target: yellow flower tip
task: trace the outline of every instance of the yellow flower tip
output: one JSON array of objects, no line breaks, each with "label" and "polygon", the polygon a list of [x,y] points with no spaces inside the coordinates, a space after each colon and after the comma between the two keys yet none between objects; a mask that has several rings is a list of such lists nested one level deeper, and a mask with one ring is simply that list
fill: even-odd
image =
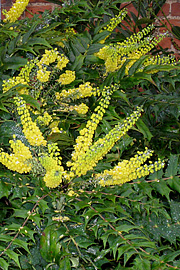
[{"label": "yellow flower tip", "polygon": [[78,197],[79,195],[71,189],[69,191],[68,189],[67,195],[71,197],[74,196]]},{"label": "yellow flower tip", "polygon": [[62,182],[62,171],[61,171],[57,169],[52,169],[51,167],[51,170],[47,171],[44,177],[44,179],[43,179],[47,187],[51,188],[55,188],[59,186]]},{"label": "yellow flower tip", "polygon": [[2,21],[6,22],[10,22],[10,23],[14,22],[21,16],[29,2],[29,0],[16,0],[16,1],[8,12],[5,10],[3,10],[3,15],[5,15],[5,19]]},{"label": "yellow flower tip", "polygon": [[75,80],[75,71],[67,70],[66,69],[65,73],[61,74],[58,80],[58,82],[62,84],[62,85],[66,85],[69,84]]}]

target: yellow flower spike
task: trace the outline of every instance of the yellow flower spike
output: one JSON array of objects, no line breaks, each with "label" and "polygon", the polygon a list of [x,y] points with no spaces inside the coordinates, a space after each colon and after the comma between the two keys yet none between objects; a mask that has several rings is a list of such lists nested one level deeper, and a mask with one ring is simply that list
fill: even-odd
[{"label": "yellow flower spike", "polygon": [[[33,68],[35,65],[35,61],[30,61],[22,68],[18,76],[11,78],[7,80],[3,80],[3,86],[2,84],[3,89],[3,93],[7,92],[10,88],[14,87],[19,84],[23,84],[28,86],[30,79],[29,80],[30,73]],[[21,88],[19,91],[20,94],[27,94],[29,93],[28,88],[24,87],[25,88]]]},{"label": "yellow flower spike", "polygon": [[75,80],[75,71],[67,70],[66,69],[65,73],[61,74],[58,80],[58,82],[62,84],[62,85],[66,85],[69,84]]},{"label": "yellow flower spike", "polygon": [[110,170],[106,170],[102,173],[96,175],[96,179],[99,183],[99,184],[103,186],[114,185],[121,185],[126,182],[128,182],[134,180],[138,178],[144,177],[164,167],[164,162],[160,159],[154,163],[150,162],[150,165],[144,164],[146,165],[142,165],[146,160],[152,156],[153,151],[149,150],[146,148],[145,152],[140,152],[128,161],[129,160],[124,160],[121,162],[119,162],[117,166]]},{"label": "yellow flower spike", "polygon": [[61,70],[65,67],[66,67],[66,66],[69,61],[67,57],[66,57],[62,54],[57,57],[57,62],[58,60],[56,67]]},{"label": "yellow flower spike", "polygon": [[65,174],[64,169],[61,165],[61,160],[60,151],[56,143],[51,143],[53,144],[48,144],[48,153],[42,154],[39,158],[39,160],[41,164],[44,168],[46,172],[43,180],[45,181],[47,187],[54,188],[61,184],[63,177],[65,178]]},{"label": "yellow flower spike", "polygon": [[100,121],[101,121],[105,110],[103,109],[109,104],[111,96],[111,95],[113,92],[113,91],[117,90],[117,86],[113,86],[111,87],[105,87],[102,92],[102,98],[99,103],[99,106],[96,107],[95,111],[91,116],[90,120],[87,123],[85,128],[80,131],[80,136],[78,136],[76,140],[76,144],[74,147],[74,151],[72,154],[72,160],[75,161],[77,160],[79,156],[84,154],[89,148],[92,144],[94,133]]},{"label": "yellow flower spike", "polygon": [[78,99],[92,96],[93,94],[94,96],[99,94],[99,89],[97,88],[93,88],[90,84],[90,82],[85,82],[87,83],[81,84],[80,83],[79,87],[71,89],[66,90],[62,90],[62,93],[56,92],[56,99],[58,100],[73,99]]},{"label": "yellow flower spike", "polygon": [[41,59],[37,64],[39,67],[43,65],[47,65],[48,67],[51,63],[55,62],[59,55],[58,51],[57,53],[57,48],[50,50],[45,50],[45,53],[43,54]]},{"label": "yellow flower spike", "polygon": [[51,188],[55,188],[61,184],[62,182],[62,178],[63,172],[57,168],[58,169],[54,168],[56,169],[52,168],[54,169],[51,168],[51,170],[46,171],[46,173],[43,179],[46,184],[47,187]]},{"label": "yellow flower spike", "polygon": [[88,107],[86,104],[82,103],[80,105],[76,105],[74,106],[74,110],[79,114],[86,114],[87,113],[89,108]]},{"label": "yellow flower spike", "polygon": [[[104,155],[106,155],[109,151],[120,138],[127,133],[127,132],[135,123],[140,116],[142,111],[142,107],[138,107],[136,111],[135,111],[128,117],[126,119],[122,124],[120,123],[113,128],[103,139],[101,138],[98,140],[92,145],[90,147],[90,144],[92,144],[92,137],[88,138],[87,136],[87,143],[85,140],[86,137],[80,136],[77,138],[75,147],[75,151],[72,155],[72,164],[71,171],[72,171],[78,176],[84,175],[88,172],[87,171],[91,170],[97,165],[98,161],[102,159]],[[89,144],[89,140],[90,138],[90,142]]]},{"label": "yellow flower spike", "polygon": [[14,140],[10,140],[9,142],[11,147],[13,151],[14,152],[10,154],[0,151],[0,162],[4,165],[9,169],[15,171],[16,171],[19,173],[26,173],[31,171],[31,165],[30,160],[31,162],[32,157],[31,153],[28,147],[23,144],[20,140],[15,140],[15,137]]},{"label": "yellow flower spike", "polygon": [[17,111],[20,116],[21,121],[23,128],[23,132],[30,145],[35,146],[41,146],[39,145],[45,146],[47,143],[42,134],[40,130],[37,126],[36,123],[33,122],[30,116],[29,110],[28,110],[25,102],[22,97],[16,97],[15,96],[14,101],[17,107]]},{"label": "yellow flower spike", "polygon": [[[151,36],[147,37],[143,37],[151,32],[154,27],[153,25],[144,29],[140,32],[136,34],[134,34],[129,38],[122,42],[117,42],[116,44],[112,44],[105,46],[98,51],[100,52],[96,53],[96,57],[97,56],[105,61],[106,74],[109,72],[113,72],[121,68],[124,63],[128,58],[130,60],[126,66],[125,74],[128,75],[128,72],[130,68],[141,56],[145,55],[161,41],[165,36],[165,34],[162,34],[156,37]],[[136,72],[142,71],[141,69],[148,64],[144,64],[144,66],[139,70]],[[167,63],[167,60],[164,62]],[[170,63],[173,64],[173,61]],[[162,65],[163,61],[161,61]]]},{"label": "yellow flower spike", "polygon": [[29,0],[16,0],[16,1],[8,12],[5,10],[3,10],[3,15],[5,15],[5,19],[2,21],[7,22],[13,23],[14,22],[21,16],[29,2]]},{"label": "yellow flower spike", "polygon": [[48,126],[52,119],[52,117],[46,112],[44,112],[43,115],[39,115],[36,120],[37,123],[43,126]]},{"label": "yellow flower spike", "polygon": [[[100,33],[104,31],[108,31],[111,32],[117,27],[119,23],[121,23],[124,18],[127,14],[127,9],[123,9],[119,12],[120,13],[111,19],[110,20],[108,24],[104,28],[100,30]],[[100,41],[100,42],[102,45],[105,41],[110,35],[108,35],[105,39]]]},{"label": "yellow flower spike", "polygon": [[45,82],[49,81],[50,76],[51,72],[49,71],[47,71],[47,69],[45,67],[39,66],[39,70],[37,72],[37,79],[41,82]]}]

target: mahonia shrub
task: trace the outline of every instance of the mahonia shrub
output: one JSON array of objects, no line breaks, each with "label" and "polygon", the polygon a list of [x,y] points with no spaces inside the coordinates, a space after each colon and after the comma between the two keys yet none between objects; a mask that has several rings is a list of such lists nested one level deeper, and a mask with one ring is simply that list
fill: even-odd
[{"label": "mahonia shrub", "polygon": [[[5,31],[16,37],[18,49],[13,39],[7,46],[11,56],[17,52],[27,60],[19,57],[21,62],[11,68],[7,60],[2,67],[2,102],[7,101],[0,107],[3,111],[2,115],[1,135],[0,163],[1,168],[0,177],[0,206],[2,201],[3,209],[0,221],[2,225],[0,239],[0,267],[4,269],[39,269],[39,267],[57,269],[135,269],[166,269],[170,267],[174,269],[180,264],[171,260],[179,256],[178,246],[175,239],[179,237],[179,216],[174,210],[179,204],[170,202],[172,190],[179,197],[178,156],[171,156],[170,161],[165,162],[163,152],[158,159],[156,152],[150,149],[152,135],[143,121],[147,114],[143,101],[135,102],[134,96],[127,96],[123,85],[133,82],[134,86],[145,80],[152,81],[151,74],[156,73],[160,70],[169,70],[178,68],[173,57],[151,56],[151,50],[163,39],[164,34],[157,37],[153,34],[154,26],[150,25],[125,40],[118,40],[119,35],[115,30],[128,13],[126,9],[118,11],[115,4],[116,16],[109,10],[101,7],[113,1],[106,1],[90,10],[88,1],[64,1],[62,9],[48,16],[40,24],[33,18],[31,27],[27,26],[27,19],[20,29],[16,20],[20,16],[29,1],[17,1],[6,15],[4,23],[8,22],[7,27],[13,27],[14,35],[11,28]],[[143,135],[137,144],[137,133],[142,131]],[[27,27],[27,32],[21,36],[20,30]],[[166,241],[167,247],[163,248],[161,238]],[[172,232],[176,227],[176,237]]]}]

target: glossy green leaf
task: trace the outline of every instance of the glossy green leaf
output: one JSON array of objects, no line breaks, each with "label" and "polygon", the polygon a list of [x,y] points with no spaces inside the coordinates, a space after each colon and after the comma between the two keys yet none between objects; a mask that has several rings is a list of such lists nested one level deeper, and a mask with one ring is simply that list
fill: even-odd
[{"label": "glossy green leaf", "polygon": [[35,38],[32,38],[28,40],[26,45],[29,46],[33,46],[39,44],[40,45],[44,45],[45,47],[52,48],[52,47],[46,40],[46,39],[39,37]]},{"label": "glossy green leaf", "polygon": [[144,136],[144,138],[146,138],[149,142],[153,136],[148,127],[143,121],[140,117],[136,122],[136,125],[138,129]]},{"label": "glossy green leaf", "polygon": [[170,158],[168,162],[168,166],[165,173],[165,177],[172,177],[176,175],[177,175],[177,169],[178,171],[177,167],[179,160],[179,155],[172,155],[171,153]]},{"label": "glossy green leaf", "polygon": [[[8,196],[10,193],[10,187],[6,182],[5,184],[5,180],[4,182],[2,178],[0,180],[0,199],[3,197],[8,197]],[[1,174],[0,172],[0,176],[1,178]]]},{"label": "glossy green leaf", "polygon": [[18,254],[12,250],[11,249],[7,249],[9,250],[6,250],[6,253],[10,259],[11,259],[16,263],[19,268],[21,268],[19,261],[19,254]]},{"label": "glossy green leaf", "polygon": [[3,270],[8,270],[9,266],[9,263],[7,262],[2,258],[0,258],[0,266],[2,269]]},{"label": "glossy green leaf", "polygon": [[139,71],[139,70],[142,66],[145,61],[150,57],[146,55],[141,57],[136,61],[135,62],[131,67],[130,67],[128,72],[129,76],[131,76],[138,71]]},{"label": "glossy green leaf", "polygon": [[61,245],[58,241],[58,235],[55,224],[51,226],[46,227],[42,234],[40,241],[40,251],[43,258],[48,262],[52,262],[56,261],[57,262],[59,261],[59,257],[61,246]]},{"label": "glossy green leaf", "polygon": [[3,70],[16,69],[16,70],[21,67],[25,65],[26,65],[27,61],[28,60],[21,57],[16,56],[12,56],[12,57],[5,58],[3,64],[2,68]]},{"label": "glossy green leaf", "polygon": [[64,270],[71,270],[72,268],[71,267],[70,258],[68,257],[63,258],[60,262],[59,267],[59,269]]},{"label": "glossy green leaf", "polygon": [[28,95],[22,94],[21,95],[24,100],[25,100],[27,104],[29,104],[34,107],[40,111],[40,103],[34,98]]}]

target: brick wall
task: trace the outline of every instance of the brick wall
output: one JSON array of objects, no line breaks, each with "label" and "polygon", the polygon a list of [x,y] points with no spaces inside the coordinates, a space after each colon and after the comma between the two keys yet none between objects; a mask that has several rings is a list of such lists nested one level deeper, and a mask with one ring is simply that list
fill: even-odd
[{"label": "brick wall", "polygon": [[[180,26],[180,0],[167,0],[165,4],[164,4],[162,8],[163,12],[160,11],[158,15],[160,20],[164,21],[168,28],[171,29],[171,27],[166,19],[165,21],[163,13],[165,14],[170,22],[173,26]],[[27,16],[28,17],[32,17],[31,13],[37,13],[40,11],[44,12],[43,11],[47,9],[52,11],[55,7],[56,5],[47,1],[43,0],[30,0],[27,9],[22,16],[23,17]],[[160,44],[163,48],[167,48],[176,53],[178,52],[176,45],[180,47],[180,42],[179,40],[174,38],[173,35],[169,35],[171,36],[163,40]],[[1,0],[1,9],[5,9],[9,10],[15,0]],[[134,6],[130,5],[128,10],[135,12]],[[161,30],[161,31],[165,30],[166,32],[166,28],[162,29]],[[2,16],[2,20],[4,18],[3,14]],[[157,24],[159,23],[157,19]],[[61,0],[58,1],[61,2]]]},{"label": "brick wall", "polygon": [[[158,16],[157,24],[160,24],[160,22],[158,22],[158,20],[160,20],[165,23],[165,24],[170,31],[171,29],[171,25],[174,26],[179,26],[180,28],[180,1],[178,0],[167,0],[165,4],[164,4],[162,8],[163,12],[160,11],[158,15]],[[180,40],[176,39],[172,34],[169,35],[171,36],[163,40],[160,44],[163,48],[168,48],[176,53],[180,52]],[[165,19],[164,18],[164,13],[167,17],[168,21]],[[166,28],[160,30],[163,31],[163,30],[166,31]],[[179,46],[179,50],[178,48]]]}]

